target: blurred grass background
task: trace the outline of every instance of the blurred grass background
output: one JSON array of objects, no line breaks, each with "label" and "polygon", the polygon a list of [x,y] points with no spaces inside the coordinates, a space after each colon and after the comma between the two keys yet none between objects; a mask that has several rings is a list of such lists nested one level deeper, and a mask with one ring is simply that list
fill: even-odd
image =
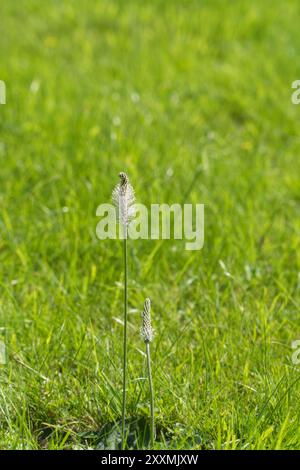
[{"label": "blurred grass background", "polygon": [[299,137],[300,107],[291,104],[291,82],[300,78],[298,1],[144,1],[71,1],[1,0],[0,79],[6,82],[7,104],[0,107],[0,255],[1,267],[0,326],[6,328],[8,363],[0,368],[0,448],[86,448],[89,444],[80,437],[82,432],[94,430],[120,417],[121,383],[122,293],[122,244],[117,241],[98,241],[95,235],[97,205],[108,201],[120,170],[128,172],[140,203],[200,202],[205,204],[205,244],[202,251],[188,252],[179,241],[135,241],[130,243],[130,374],[128,416],[148,415],[148,405],[143,348],[139,335],[140,313],[145,296],[152,298],[155,335],[153,362],[158,424],[168,432],[168,443],[157,443],[157,447],[184,448],[299,448],[299,369],[291,363],[291,341],[300,338],[299,171]]}]

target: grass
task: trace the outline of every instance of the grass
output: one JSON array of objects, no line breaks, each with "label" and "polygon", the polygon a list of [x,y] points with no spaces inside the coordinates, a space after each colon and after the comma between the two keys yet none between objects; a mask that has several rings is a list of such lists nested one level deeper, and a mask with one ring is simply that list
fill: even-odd
[{"label": "grass", "polygon": [[0,107],[0,287],[0,326],[6,328],[8,363],[0,368],[0,448],[5,449],[54,449],[85,448],[89,445],[81,436],[121,417],[122,389],[122,241],[98,241],[95,235],[97,205],[108,201],[120,170],[128,172],[139,203],[205,202],[205,243],[202,251],[188,252],[181,241],[130,241],[129,246],[129,370],[127,416],[149,416],[145,364],[139,333],[141,308],[145,297],[151,297],[156,334],[152,352],[156,423],[169,433],[168,442],[156,442],[156,448],[185,449],[300,449],[300,370],[291,363],[291,342],[300,338],[300,267],[299,232],[300,227],[299,142],[300,107],[291,104],[291,83],[299,77],[299,2],[262,1],[128,1],[42,2],[1,0],[2,31],[0,44],[1,78],[7,85],[7,104]]}]

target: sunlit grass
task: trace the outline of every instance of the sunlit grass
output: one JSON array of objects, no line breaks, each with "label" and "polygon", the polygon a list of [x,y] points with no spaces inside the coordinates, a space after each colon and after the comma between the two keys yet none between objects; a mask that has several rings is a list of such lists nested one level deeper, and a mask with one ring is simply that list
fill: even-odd
[{"label": "sunlit grass", "polygon": [[149,1],[51,2],[1,0],[1,79],[6,82],[8,104],[0,107],[0,322],[7,330],[8,364],[0,367],[0,448],[86,448],[90,444],[80,437],[84,432],[97,430],[104,424],[122,418],[122,334],[123,296],[122,241],[100,241],[96,239],[96,209],[99,203],[110,202],[112,183],[120,170],[128,172],[140,203],[205,202],[205,244],[201,252],[187,252],[182,241],[130,241],[129,246],[128,379],[127,416],[149,416],[149,405],[144,353],[139,335],[141,306],[146,296],[151,298],[157,332],[151,351],[155,397],[156,428],[163,428],[168,441],[156,441],[157,448],[299,448],[299,369],[291,363],[291,342],[300,336],[299,307],[299,232],[300,228],[299,143],[300,108],[291,104],[291,83],[300,77],[298,2]]}]

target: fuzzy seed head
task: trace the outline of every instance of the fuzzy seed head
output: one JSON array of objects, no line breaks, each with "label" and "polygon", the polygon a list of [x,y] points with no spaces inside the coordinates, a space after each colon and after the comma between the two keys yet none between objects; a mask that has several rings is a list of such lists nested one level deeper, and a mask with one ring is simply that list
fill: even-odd
[{"label": "fuzzy seed head", "polygon": [[152,341],[154,336],[154,331],[151,325],[151,302],[149,298],[146,298],[146,299],[144,303],[144,308],[142,316],[142,320],[141,335],[143,339],[146,343]]},{"label": "fuzzy seed head", "polygon": [[117,210],[119,223],[121,223],[126,229],[135,214],[135,205],[134,207],[135,197],[133,188],[129,182],[129,179],[126,173],[120,172],[119,174],[120,182],[113,191],[112,196],[112,200]]}]

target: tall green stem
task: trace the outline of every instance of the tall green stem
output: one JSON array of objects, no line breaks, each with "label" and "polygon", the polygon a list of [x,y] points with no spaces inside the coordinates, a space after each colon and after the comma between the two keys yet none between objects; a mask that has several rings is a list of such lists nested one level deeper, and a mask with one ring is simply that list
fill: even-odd
[{"label": "tall green stem", "polygon": [[127,376],[127,323],[128,301],[128,291],[127,293],[128,285],[128,277],[127,254],[127,228],[126,231],[124,241],[124,326],[123,349],[123,389],[122,412],[122,450],[125,446],[125,425],[126,403],[126,390],[127,380],[126,382]]},{"label": "tall green stem", "polygon": [[153,449],[154,445],[155,433],[154,409],[154,398],[153,387],[152,376],[151,367],[150,346],[150,342],[146,340],[146,351],[147,359],[148,375],[149,381],[150,401],[150,413],[151,415],[150,432],[151,448]]}]

